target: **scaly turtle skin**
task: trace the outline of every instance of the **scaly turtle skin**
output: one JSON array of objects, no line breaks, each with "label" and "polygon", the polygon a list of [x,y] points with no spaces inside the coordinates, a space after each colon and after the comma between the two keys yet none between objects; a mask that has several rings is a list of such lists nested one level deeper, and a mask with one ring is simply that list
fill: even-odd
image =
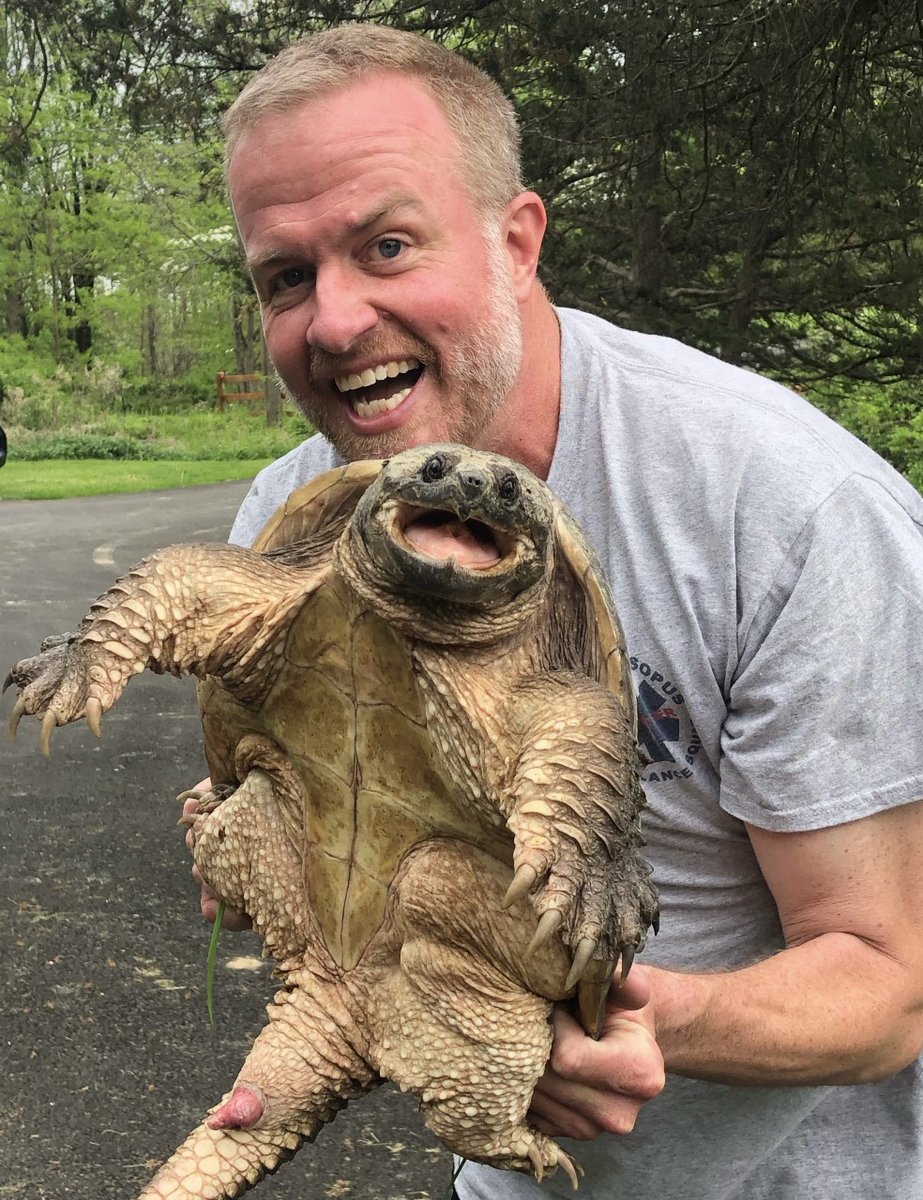
[{"label": "scaly turtle skin", "polygon": [[577,992],[583,1026],[596,1034],[614,967],[626,972],[658,910],[642,858],[634,707],[621,634],[580,530],[544,485],[517,463],[456,445],[412,449],[386,462],[355,463],[295,491],[250,550],[224,545],[178,545],[150,556],[95,603],[76,634],[50,640],[10,674],[21,690],[11,727],[26,713],[42,716],[45,749],[54,726],[85,717],[95,733],[132,674],[147,669],[197,675],[212,785],[193,821],[195,863],[220,897],[250,915],[284,983],[231,1091],[162,1168],[142,1195],[147,1200],[236,1197],[317,1133],[344,1103],[386,1078],[419,1095],[427,1124],[456,1154],[537,1176],[560,1165],[577,1184],[575,1165],[555,1142],[525,1122],[531,1094],[550,1053],[550,1005]]}]

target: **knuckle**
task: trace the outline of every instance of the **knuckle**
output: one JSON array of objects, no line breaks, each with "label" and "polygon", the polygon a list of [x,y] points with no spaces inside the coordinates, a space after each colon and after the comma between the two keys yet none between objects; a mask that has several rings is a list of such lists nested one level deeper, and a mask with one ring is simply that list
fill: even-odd
[{"label": "knuckle", "polygon": [[652,1099],[658,1095],[666,1087],[666,1073],[662,1066],[658,1071],[652,1072],[647,1087],[647,1093],[644,1099]]},{"label": "knuckle", "polygon": [[579,1074],[583,1059],[583,1054],[578,1045],[568,1040],[560,1042],[555,1040],[552,1044],[549,1064],[555,1073],[565,1079],[569,1079]]},{"label": "knuckle", "polygon": [[657,1096],[664,1089],[666,1082],[666,1077],[662,1062],[657,1064],[646,1062],[636,1064],[635,1069],[627,1074],[624,1089],[625,1093],[642,1101],[648,1101]]}]

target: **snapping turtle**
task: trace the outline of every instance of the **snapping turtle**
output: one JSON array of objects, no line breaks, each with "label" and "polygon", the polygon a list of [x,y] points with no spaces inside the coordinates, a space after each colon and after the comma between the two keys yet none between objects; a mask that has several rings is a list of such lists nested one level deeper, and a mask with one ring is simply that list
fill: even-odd
[{"label": "snapping turtle", "polygon": [[537,1176],[560,1165],[577,1184],[575,1165],[555,1142],[525,1122],[531,1094],[550,1052],[550,1005],[576,993],[585,1029],[597,1033],[607,990],[619,960],[623,977],[658,913],[648,867],[640,857],[640,807],[634,707],[621,634],[579,528],[544,485],[519,464],[457,445],[413,449],[384,462],[359,462],[329,473],[295,492],[263,530],[253,551],[226,545],[179,545],[153,554],[96,601],[76,634],[51,639],[10,673],[21,692],[10,723],[14,731],[24,712],[42,716],[45,750],[55,725],[85,717],[94,733],[132,675],[144,669],[197,674],[212,791],[202,796],[193,824],[195,862],[219,896],[250,915],[284,983],[232,1089],[154,1177],[142,1197],[181,1200],[237,1196],[315,1135],[345,1102],[386,1078],[418,1094],[427,1123],[449,1148],[466,1157]]}]

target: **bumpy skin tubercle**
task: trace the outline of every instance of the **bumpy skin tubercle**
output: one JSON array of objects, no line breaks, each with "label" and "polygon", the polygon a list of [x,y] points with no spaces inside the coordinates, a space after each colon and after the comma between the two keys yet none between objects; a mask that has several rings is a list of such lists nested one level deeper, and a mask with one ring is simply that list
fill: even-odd
[{"label": "bumpy skin tubercle", "polygon": [[142,1200],[222,1200],[240,1195],[309,1140],[348,1102],[388,1078],[419,1097],[425,1121],[449,1148],[465,1157],[541,1177],[559,1169],[577,1185],[578,1169],[562,1148],[528,1123],[529,1101],[551,1050],[551,1005],[576,993],[585,1030],[595,1034],[613,970],[626,970],[656,916],[656,899],[640,849],[641,796],[625,644],[583,536],[541,482],[511,460],[448,445],[411,450],[385,463],[354,463],[293,493],[251,551],[229,546],[175,546],[147,558],[96,602],[76,633],[52,640],[10,673],[20,692],[11,725],[29,713],[42,719],[44,749],[56,725],[84,718],[95,732],[133,674],[145,669],[198,676],[206,755],[213,786],[190,823],[196,867],[222,901],[248,914],[276,963],[280,985],[267,1020],[229,1092],[157,1173]]}]

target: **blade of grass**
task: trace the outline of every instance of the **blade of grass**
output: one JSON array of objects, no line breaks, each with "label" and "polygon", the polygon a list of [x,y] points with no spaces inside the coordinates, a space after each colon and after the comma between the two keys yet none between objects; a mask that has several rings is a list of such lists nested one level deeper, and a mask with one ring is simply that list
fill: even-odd
[{"label": "blade of grass", "polygon": [[206,1002],[210,1025],[214,1027],[215,1023],[214,1006],[214,984],[218,944],[220,936],[226,905],[222,899],[219,903],[209,945],[207,957],[206,992]]}]

